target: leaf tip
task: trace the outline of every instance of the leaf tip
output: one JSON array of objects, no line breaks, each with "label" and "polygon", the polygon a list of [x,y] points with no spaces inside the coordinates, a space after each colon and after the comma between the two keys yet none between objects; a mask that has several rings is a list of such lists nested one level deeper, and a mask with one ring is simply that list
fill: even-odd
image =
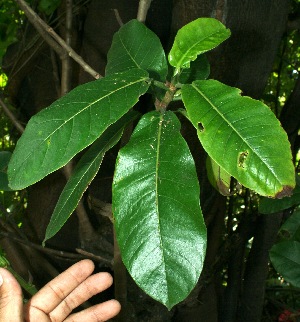
[{"label": "leaf tip", "polygon": [[294,187],[286,185],[284,185],[282,190],[276,193],[275,197],[276,199],[280,199],[284,197],[288,197],[291,196],[294,189]]}]

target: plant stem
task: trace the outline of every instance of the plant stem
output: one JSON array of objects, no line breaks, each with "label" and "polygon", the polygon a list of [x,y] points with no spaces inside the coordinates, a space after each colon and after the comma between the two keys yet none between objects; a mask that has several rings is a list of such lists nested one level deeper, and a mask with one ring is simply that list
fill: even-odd
[{"label": "plant stem", "polygon": [[143,23],[145,23],[148,10],[149,10],[152,0],[140,0],[138,10],[137,16],[137,20]]},{"label": "plant stem", "polygon": [[168,89],[168,90],[165,94],[165,95],[161,101],[157,100],[156,100],[155,104],[156,110],[162,113],[164,113],[165,112],[168,105],[172,102],[174,95],[178,88],[171,83],[170,82]]},{"label": "plant stem", "polygon": [[124,23],[123,22],[120,15],[118,10],[117,9],[113,9],[116,19],[120,27],[122,27]]},{"label": "plant stem", "polygon": [[[66,94],[71,90],[71,85],[72,69],[70,57],[66,51],[61,59],[62,63],[61,91],[61,96],[65,95]],[[72,34],[72,19],[73,21],[72,11],[73,1],[71,0],[65,0],[65,7],[66,11],[65,20],[65,27],[64,34],[65,42],[67,46],[71,46]]]},{"label": "plant stem", "polygon": [[5,268],[11,272],[23,289],[31,295],[33,296],[33,295],[37,293],[37,291],[36,287],[32,284],[28,282],[27,282],[17,273],[9,266],[5,267]]},{"label": "plant stem", "polygon": [[0,267],[2,267],[6,269],[13,274],[13,275],[17,280],[21,287],[31,295],[33,295],[38,292],[34,285],[27,282],[17,273],[12,269],[8,260],[2,255],[0,255]]},{"label": "plant stem", "polygon": [[165,90],[169,90],[169,87],[164,84],[164,83],[154,80],[153,82],[153,86],[154,85]]}]

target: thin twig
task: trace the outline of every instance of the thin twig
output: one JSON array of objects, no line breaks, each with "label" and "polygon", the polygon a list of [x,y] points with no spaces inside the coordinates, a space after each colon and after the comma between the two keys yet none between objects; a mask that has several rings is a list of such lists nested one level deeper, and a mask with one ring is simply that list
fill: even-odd
[{"label": "thin twig", "polygon": [[138,10],[137,16],[137,20],[143,23],[145,23],[148,11],[150,7],[152,0],[140,0]]},{"label": "thin twig", "polygon": [[10,233],[4,232],[3,229],[0,233],[0,236],[8,238],[16,242],[37,250],[38,250],[43,253],[57,257],[63,258],[71,260],[76,260],[78,261],[87,258],[91,259],[105,265],[112,266],[111,261],[100,256],[80,250],[76,249],[78,253],[74,253],[58,250],[53,249],[36,244],[27,240],[22,239],[14,236]]},{"label": "thin twig", "polygon": [[0,104],[3,110],[6,115],[11,121],[17,129],[21,134],[24,132],[24,128],[17,119],[14,115],[9,109],[1,98],[0,99]]},{"label": "thin twig", "polygon": [[[74,59],[86,72],[96,79],[103,77],[97,72],[83,60],[81,56],[80,56],[69,46],[66,43],[59,35],[36,14],[24,0],[15,0],[18,4],[21,9],[22,9],[29,20],[34,26],[48,44],[57,52],[61,55],[63,55],[65,50],[68,55]],[[55,41],[55,42],[51,41],[49,37],[45,36],[48,32]],[[59,48],[58,43],[60,46]]]},{"label": "thin twig", "polygon": [[[65,51],[65,55],[61,58],[62,64],[61,90],[61,96],[62,96],[68,93],[71,89],[71,83],[72,71],[70,55],[69,57]],[[72,11],[73,1],[71,0],[65,0],[66,13],[65,18],[65,42],[67,46],[71,46],[72,32],[72,19],[73,21]]]},{"label": "thin twig", "polygon": [[63,56],[64,54],[64,49],[53,39],[51,35],[49,35],[48,30],[46,30],[50,28],[28,5],[24,0],[15,0],[18,4],[19,6],[24,12],[30,22],[35,28],[41,36],[43,40],[47,42],[50,47],[54,49],[54,50],[59,56]]},{"label": "thin twig", "polygon": [[90,259],[98,262],[103,264],[104,262],[107,266],[111,267],[113,266],[113,262],[97,254],[92,253],[82,249],[78,248],[76,248],[76,251],[80,254],[81,254]]},{"label": "thin twig", "polygon": [[124,24],[121,18],[118,10],[117,9],[113,9],[116,19],[120,27],[124,25]]}]

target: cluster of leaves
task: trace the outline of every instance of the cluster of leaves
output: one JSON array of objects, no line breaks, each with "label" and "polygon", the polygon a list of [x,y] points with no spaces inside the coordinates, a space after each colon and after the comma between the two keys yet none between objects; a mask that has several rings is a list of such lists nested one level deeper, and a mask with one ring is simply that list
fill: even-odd
[{"label": "cluster of leaves", "polygon": [[[240,90],[225,85],[215,80],[207,80],[209,69],[204,53],[216,47],[230,36],[230,31],[217,20],[210,18],[200,18],[188,24],[178,31],[171,49],[167,57],[157,36],[142,24],[135,20],[128,22],[114,35],[104,78],[79,86],[33,117],[29,122],[24,133],[18,142],[8,167],[9,182],[12,189],[22,189],[34,183],[68,163],[77,153],[90,146],[77,165],[57,204],[46,232],[45,241],[53,236],[64,224],[75,208],[87,186],[97,173],[105,153],[118,142],[127,124],[139,119],[128,144],[119,151],[113,183],[113,211],[115,228],[124,264],[138,285],[151,296],[170,308],[187,296],[196,284],[202,270],[206,247],[206,230],[200,206],[200,191],[194,161],[185,140],[180,133],[180,123],[176,113],[184,114],[195,128],[200,142],[209,155],[211,181],[218,187],[222,184],[227,189],[230,176],[234,177],[243,185],[264,196],[281,197],[290,194],[295,185],[294,167],[287,137],[273,113],[261,102],[240,95]],[[154,96],[155,109],[142,116],[134,107],[141,96],[147,92]],[[173,99],[182,99],[185,108],[174,112],[167,109]]]}]

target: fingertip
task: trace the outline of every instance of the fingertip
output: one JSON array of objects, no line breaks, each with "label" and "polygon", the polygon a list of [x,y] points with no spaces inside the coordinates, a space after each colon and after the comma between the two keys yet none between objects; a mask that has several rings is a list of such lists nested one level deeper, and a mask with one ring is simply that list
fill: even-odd
[{"label": "fingertip", "polygon": [[19,294],[21,293],[21,289],[19,284],[13,275],[8,270],[4,268],[0,268],[0,287],[3,289],[5,286],[5,289],[10,289]]},{"label": "fingertip", "polygon": [[121,310],[121,306],[120,302],[114,299],[112,299],[108,301],[112,304],[111,305],[115,312],[118,312],[115,314],[118,314]]},{"label": "fingertip", "polygon": [[85,258],[87,259],[83,259],[72,266],[77,266],[83,271],[89,274],[92,274],[95,269],[95,265],[93,261],[89,259]]},{"label": "fingertip", "polygon": [[88,259],[85,259],[81,260],[74,265],[82,265],[86,268],[88,268],[92,271],[94,271],[95,267],[94,262],[92,260]]},{"label": "fingertip", "polygon": [[111,274],[107,272],[100,272],[102,273],[98,273],[105,282],[107,282],[107,285],[111,286],[113,283],[113,278]]},{"label": "fingertip", "polygon": [[[105,318],[106,316],[106,320],[104,317],[103,321],[107,321],[107,319],[110,319],[116,316],[120,313],[121,309],[121,305],[117,300],[113,299],[111,299],[99,305],[102,305],[102,313]],[[102,322],[102,319],[101,320]]]},{"label": "fingertip", "polygon": [[0,321],[21,321],[23,303],[22,302],[22,292],[21,288],[19,284],[13,275],[7,270],[3,268],[0,268],[1,283],[0,290]]},{"label": "fingertip", "polygon": [[92,260],[88,259],[84,259],[77,262],[70,267],[64,272],[61,274],[60,275],[64,274],[64,273],[68,272],[75,276],[84,276],[85,278],[92,274],[95,268],[94,262]]}]

